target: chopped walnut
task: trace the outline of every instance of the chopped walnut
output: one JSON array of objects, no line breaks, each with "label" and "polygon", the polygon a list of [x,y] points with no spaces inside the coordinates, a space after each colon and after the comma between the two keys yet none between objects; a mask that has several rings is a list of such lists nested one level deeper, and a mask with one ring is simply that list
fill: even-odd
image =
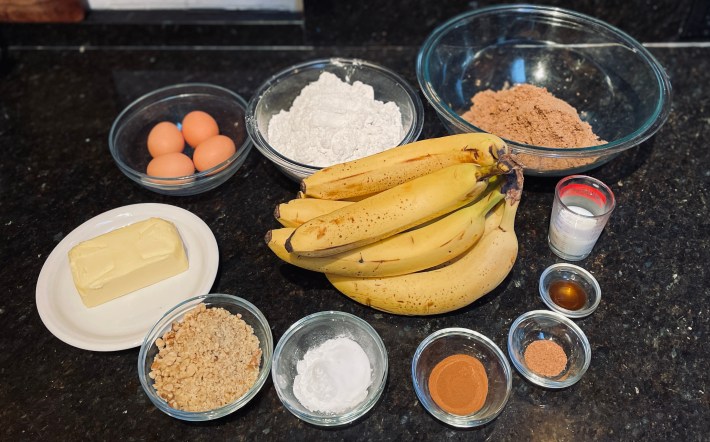
[{"label": "chopped walnut", "polygon": [[156,340],[156,345],[159,351],[152,364],[149,377],[154,380],[154,387],[158,395],[167,401],[170,406],[176,409],[195,412],[212,410],[229,404],[245,394],[255,383],[259,373],[262,352],[258,338],[254,335],[253,328],[242,319],[240,314],[234,315],[222,308],[206,308],[205,304],[200,304],[196,308],[185,314],[182,322],[174,322],[170,330],[165,333],[163,337]]}]

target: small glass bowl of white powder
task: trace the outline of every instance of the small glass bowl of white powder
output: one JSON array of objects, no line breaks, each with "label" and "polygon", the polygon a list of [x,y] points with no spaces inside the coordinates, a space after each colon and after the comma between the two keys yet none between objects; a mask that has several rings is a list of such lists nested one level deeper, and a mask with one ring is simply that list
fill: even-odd
[{"label": "small glass bowl of white powder", "polygon": [[327,166],[360,158],[400,145],[416,141],[421,132],[424,119],[423,106],[418,94],[403,78],[389,69],[366,61],[355,59],[332,58],[315,60],[290,67],[269,78],[254,95],[247,108],[247,130],[257,149],[293,180],[298,181]]},{"label": "small glass bowl of white powder", "polygon": [[293,324],[283,335],[275,348],[272,366],[272,379],[280,400],[288,410],[303,421],[320,426],[338,426],[353,422],[365,414],[376,404],[384,389],[388,370],[388,358],[384,344],[377,332],[364,320],[351,314],[337,311],[324,311],[307,316]]}]

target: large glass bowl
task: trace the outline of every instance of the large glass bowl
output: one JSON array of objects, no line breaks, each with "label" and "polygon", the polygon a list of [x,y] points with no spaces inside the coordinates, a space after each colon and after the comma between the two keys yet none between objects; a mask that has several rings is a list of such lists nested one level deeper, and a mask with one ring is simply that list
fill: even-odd
[{"label": "large glass bowl", "polygon": [[434,30],[420,49],[417,61],[417,78],[424,95],[450,133],[483,132],[460,116],[471,107],[471,99],[478,91],[499,90],[522,82],[545,88],[552,94],[573,106],[605,144],[579,148],[553,148],[529,145],[505,139],[518,162],[523,166],[526,175],[559,176],[586,171],[609,161],[623,151],[638,145],[656,133],[668,117],[671,106],[671,86],[666,73],[649,51],[627,34],[600,20],[578,13],[558,8],[528,5],[505,5],[478,9],[456,16]]}]

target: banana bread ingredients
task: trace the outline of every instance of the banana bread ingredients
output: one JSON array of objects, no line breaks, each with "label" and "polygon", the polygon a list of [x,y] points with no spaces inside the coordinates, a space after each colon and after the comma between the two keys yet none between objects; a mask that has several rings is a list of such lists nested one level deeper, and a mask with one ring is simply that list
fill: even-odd
[{"label": "banana bread ingredients", "polygon": [[207,411],[227,405],[245,394],[254,384],[259,374],[262,353],[258,338],[254,335],[253,328],[242,319],[240,314],[235,315],[223,308],[206,308],[206,304],[202,304],[185,314],[182,322],[174,322],[171,329],[155,342],[159,352],[152,363],[149,377],[154,380],[154,387],[158,395],[167,401],[170,406],[176,409],[194,412]]},{"label": "banana bread ingredients", "polygon": [[488,391],[488,378],[483,364],[475,357],[463,354],[454,354],[440,361],[431,372],[428,382],[429,389],[432,400],[444,410],[452,414],[464,416],[474,413],[481,409],[485,403]]},{"label": "banana bread ingredients", "polygon": [[196,110],[186,114],[181,123],[182,130],[182,134],[189,145],[196,148],[199,144],[208,139],[219,134],[219,129],[216,120],[209,114],[203,111]]},{"label": "banana bread ingredients", "polygon": [[297,374],[294,380],[293,387],[294,394],[304,407],[313,412],[336,413],[346,411],[356,406],[366,399],[371,380],[371,374],[372,370],[368,356],[359,344],[345,336],[328,340],[316,347],[308,350],[302,359],[297,364]]},{"label": "banana bread ingredients", "polygon": [[400,109],[395,102],[384,102],[376,100],[373,87],[358,81],[348,84],[330,72],[323,72],[318,79],[303,88],[288,111],[283,110],[271,118],[268,127],[268,141],[278,152],[294,161],[312,166],[324,167],[376,153],[399,144],[404,134]]},{"label": "banana bread ingredients", "polygon": [[163,121],[154,126],[149,133],[147,141],[147,146],[150,154],[153,158],[170,153],[180,153],[184,151],[185,142],[182,134],[179,128],[173,122]]},{"label": "banana bread ingredients", "polygon": [[540,376],[551,377],[557,376],[564,371],[567,364],[567,356],[563,348],[555,342],[550,340],[541,339],[531,342],[526,348],[524,352],[524,360],[529,369]]},{"label": "banana bread ingredients", "polygon": [[170,221],[154,217],[124,226],[80,243],[73,247],[68,254],[72,278],[85,306],[91,308],[177,275],[188,270],[189,264],[182,237],[176,226]]},{"label": "banana bread ingredients", "polygon": [[522,143],[539,146],[562,148],[594,146],[605,143],[594,134],[590,125],[581,120],[576,109],[566,102],[556,97],[545,89],[529,84],[518,84],[511,88],[498,91],[488,90],[476,93],[472,99],[472,106],[462,117],[482,129],[503,138]]}]

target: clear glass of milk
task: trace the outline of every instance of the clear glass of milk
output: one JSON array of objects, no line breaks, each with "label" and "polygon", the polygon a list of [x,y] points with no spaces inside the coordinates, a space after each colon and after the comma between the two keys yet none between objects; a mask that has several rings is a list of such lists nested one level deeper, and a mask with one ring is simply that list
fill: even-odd
[{"label": "clear glass of milk", "polygon": [[581,175],[573,175],[564,178],[557,184],[552,208],[548,238],[548,242],[552,251],[561,258],[570,261],[579,261],[589,256],[596,242],[610,217],[615,205],[615,197],[610,188],[602,182],[592,177]]}]

